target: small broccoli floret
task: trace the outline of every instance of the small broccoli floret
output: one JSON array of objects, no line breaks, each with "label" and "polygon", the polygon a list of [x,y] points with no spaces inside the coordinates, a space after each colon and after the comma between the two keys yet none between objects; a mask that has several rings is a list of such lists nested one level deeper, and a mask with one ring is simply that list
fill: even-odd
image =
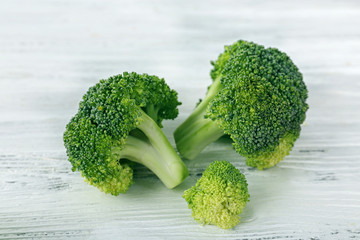
[{"label": "small broccoli floret", "polygon": [[251,42],[239,41],[230,46],[227,46],[216,62],[211,63],[215,66],[211,72],[212,83],[203,101],[199,104],[188,118],[178,127],[174,133],[177,148],[181,155],[188,159],[193,159],[209,144],[216,140],[224,134],[228,134],[232,139],[235,150],[241,155],[245,157],[248,165],[260,169],[272,167],[288,155],[300,133],[300,125],[305,119],[305,114],[308,108],[306,101],[308,93],[301,74],[298,69],[287,55],[274,48],[267,48]]},{"label": "small broccoli floret", "polygon": [[177,93],[169,88],[163,79],[145,74],[129,73],[125,72],[121,75],[113,76],[106,80],[102,80],[97,84],[89,89],[80,103],[78,112],[67,125],[64,135],[64,143],[74,171],[78,169],[88,182],[104,192],[114,194],[125,193],[133,182],[133,168],[128,164],[130,160],[144,165],[154,172],[168,188],[173,188],[182,182],[188,175],[188,170],[160,129],[162,119],[174,119],[178,114],[177,106],[181,104],[177,101]]},{"label": "small broccoli floret", "polygon": [[245,176],[229,162],[225,161],[215,161],[208,166],[201,177],[194,186],[184,192],[183,197],[188,203],[189,208],[192,209],[192,217],[201,224],[212,224],[224,229],[228,229],[232,228],[240,222],[240,217],[239,215],[249,200],[250,196],[248,192],[247,183]]}]

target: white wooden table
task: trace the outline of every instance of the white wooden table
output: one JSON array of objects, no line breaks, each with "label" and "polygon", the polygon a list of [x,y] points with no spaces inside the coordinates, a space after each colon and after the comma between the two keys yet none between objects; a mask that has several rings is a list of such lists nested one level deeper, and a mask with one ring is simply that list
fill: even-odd
[{"label": "white wooden table", "polygon": [[[171,1],[159,0],[155,1],[35,0],[2,0],[0,6],[0,239],[253,239],[360,239],[360,1],[350,1]],[[191,176],[175,190],[167,190],[156,177],[145,168],[137,169],[135,183],[126,194],[115,197],[101,192],[85,183],[78,172],[72,172],[63,147],[62,136],[66,124],[77,109],[79,100],[88,88],[100,79],[126,71],[144,72],[164,77],[170,86],[179,92],[179,98],[183,103],[180,116],[174,121],[164,121],[164,131],[173,144],[172,131],[190,113],[198,99],[202,97],[210,83],[209,72],[211,68],[209,61],[216,59],[225,44],[230,44],[239,39],[249,40],[268,46],[276,47],[288,53],[301,70],[309,90],[309,111],[300,137],[290,155],[274,168],[264,171],[255,170],[246,166],[243,158],[236,154],[224,140],[211,145],[194,161],[186,161]],[[194,184],[199,175],[210,162],[219,159],[229,160],[245,174],[248,180],[251,200],[242,215],[243,222],[231,230],[222,230],[214,226],[201,226],[194,222],[186,203],[181,196],[184,190]]]}]

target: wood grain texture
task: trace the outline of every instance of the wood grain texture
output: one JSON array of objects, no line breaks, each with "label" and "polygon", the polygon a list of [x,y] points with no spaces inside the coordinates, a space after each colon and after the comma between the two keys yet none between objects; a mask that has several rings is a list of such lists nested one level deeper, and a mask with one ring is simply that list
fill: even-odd
[{"label": "wood grain texture", "polygon": [[[264,239],[360,239],[360,42],[360,1],[213,1],[154,1],[36,0],[3,0],[0,9],[0,239]],[[65,125],[77,109],[79,100],[86,90],[100,79],[126,71],[146,72],[164,77],[172,88],[176,89],[183,104],[178,119],[164,122],[164,131],[173,144],[172,133],[192,110],[194,105],[204,94],[209,83],[210,60],[215,60],[225,45],[239,39],[244,39],[279,48],[288,53],[301,70],[309,90],[309,111],[300,137],[290,155],[277,166],[265,171],[259,171],[245,166],[243,158],[236,154],[227,141],[223,139],[207,147],[195,161],[186,161],[191,176],[180,186],[170,191],[148,170],[141,166],[136,172],[135,183],[127,193],[116,197],[104,194],[84,182],[79,173],[72,173],[62,142],[62,135]],[[242,215],[242,223],[230,231],[211,226],[200,226],[192,220],[190,211],[181,196],[184,190],[190,187],[209,163],[219,159],[229,160],[247,176],[251,200]]]}]

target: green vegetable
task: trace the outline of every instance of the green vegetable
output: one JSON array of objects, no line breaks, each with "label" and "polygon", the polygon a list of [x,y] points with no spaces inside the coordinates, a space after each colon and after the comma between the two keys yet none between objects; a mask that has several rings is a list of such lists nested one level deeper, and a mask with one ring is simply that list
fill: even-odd
[{"label": "green vegetable", "polygon": [[177,93],[169,88],[163,79],[145,74],[129,73],[125,72],[121,75],[113,76],[106,80],[102,80],[94,86],[90,87],[80,103],[78,112],[67,125],[64,135],[64,143],[74,171],[78,169],[88,182],[106,193],[115,195],[126,192],[133,181],[133,170],[128,160],[144,165],[156,174],[168,188],[173,188],[182,182],[188,175],[188,170],[167,139],[160,128],[163,119],[174,119],[178,114],[177,106],[181,104],[177,101]]},{"label": "green vegetable", "polygon": [[201,224],[209,224],[216,225],[221,228],[228,229],[232,228],[240,222],[240,217],[239,215],[249,200],[250,196],[248,192],[247,183],[244,175],[230,163],[226,161],[215,161],[208,166],[201,177],[194,186],[184,192],[183,197],[188,203],[189,208],[192,209],[192,217]]},{"label": "green vegetable", "polygon": [[306,101],[308,94],[307,88],[302,79],[302,74],[286,54],[274,48],[266,48],[257,44],[240,40],[232,45],[225,47],[225,51],[218,58],[216,62],[211,62],[214,66],[211,75],[213,82],[204,98],[198,105],[189,117],[178,127],[174,133],[177,148],[181,155],[188,159],[194,159],[205,147],[225,134],[230,135],[235,149],[239,154],[245,157],[248,165],[260,169],[272,167],[288,155],[300,133],[300,125],[305,119],[305,114],[308,108]]}]

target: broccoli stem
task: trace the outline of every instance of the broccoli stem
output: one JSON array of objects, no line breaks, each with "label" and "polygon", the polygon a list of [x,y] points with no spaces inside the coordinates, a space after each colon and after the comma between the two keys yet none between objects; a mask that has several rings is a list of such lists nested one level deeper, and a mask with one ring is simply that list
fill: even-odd
[{"label": "broccoli stem", "polygon": [[213,83],[210,87],[203,101],[199,104],[188,118],[175,130],[174,135],[175,140],[177,149],[184,158],[191,160],[195,158],[206,146],[220,138],[224,133],[222,129],[218,125],[218,124],[210,119],[205,118],[206,111],[209,104],[221,89],[220,75]]},{"label": "broccoli stem", "polygon": [[150,117],[161,127],[161,123],[158,123],[158,115],[159,107],[156,107],[152,104],[148,104],[144,110],[146,114]]},{"label": "broccoli stem", "polygon": [[158,176],[160,180],[164,183],[166,187],[170,189],[175,187],[181,183],[188,176],[188,172],[187,168],[172,146],[171,145],[166,137],[153,119],[149,117],[146,113],[142,112],[141,121],[140,125],[138,125],[138,129],[142,131],[147,138],[146,140],[140,137],[128,136],[126,144],[122,148],[121,150],[116,151],[120,158],[127,159],[142,164],[148,168]]}]

